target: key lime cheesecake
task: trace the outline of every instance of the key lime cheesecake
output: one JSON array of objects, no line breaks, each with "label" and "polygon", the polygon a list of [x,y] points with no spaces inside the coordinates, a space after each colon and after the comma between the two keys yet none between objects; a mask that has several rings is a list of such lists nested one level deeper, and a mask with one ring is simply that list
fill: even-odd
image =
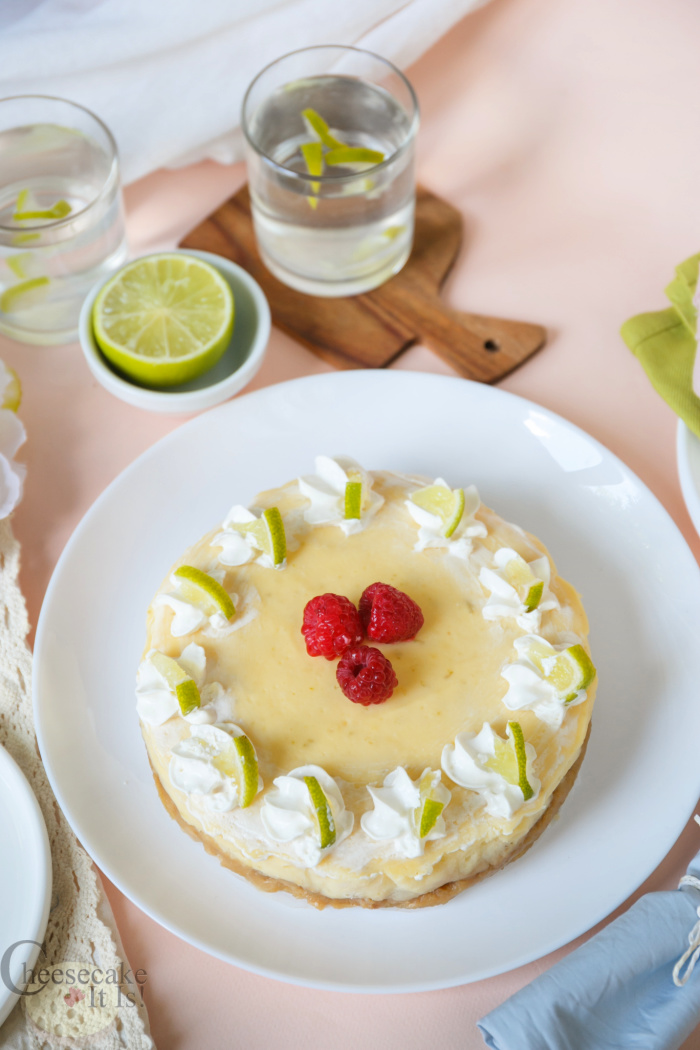
[{"label": "key lime cheesecake", "polygon": [[146,646],[137,674],[137,710],[156,785],[167,811],[225,865],[266,890],[286,890],[318,906],[415,907],[440,903],[524,853],[555,815],[575,779],[587,743],[596,682],[587,641],[588,625],[580,597],[559,575],[543,543],[481,504],[476,488],[452,488],[444,481],[364,469],[350,458],[318,456],[314,473],[259,495],[251,507],[234,506],[223,522],[190,548],[172,568],[148,609]]}]

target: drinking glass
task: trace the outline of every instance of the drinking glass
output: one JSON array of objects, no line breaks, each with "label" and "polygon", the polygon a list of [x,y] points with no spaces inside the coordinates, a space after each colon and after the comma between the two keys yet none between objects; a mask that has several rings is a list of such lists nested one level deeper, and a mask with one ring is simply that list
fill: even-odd
[{"label": "drinking glass", "polygon": [[127,251],[116,144],[108,128],[93,114],[80,105],[54,97],[29,95],[0,99],[0,330],[19,340],[37,344],[67,343],[76,337],[81,304],[97,280],[126,261]]},{"label": "drinking glass", "polygon": [[374,288],[402,269],[412,247],[415,202],[414,145],[419,120],[416,96],[407,78],[387,60],[364,50],[340,46],[317,46],[293,52],[268,65],[252,82],[243,102],[242,125],[245,136],[252,213],[260,255],[270,271],[288,286],[316,296],[349,296]]}]

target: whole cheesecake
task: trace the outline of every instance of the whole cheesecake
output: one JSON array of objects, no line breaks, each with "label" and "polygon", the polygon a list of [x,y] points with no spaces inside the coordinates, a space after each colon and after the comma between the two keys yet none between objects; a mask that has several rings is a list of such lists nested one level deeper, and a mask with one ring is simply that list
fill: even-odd
[{"label": "whole cheesecake", "polygon": [[[346,458],[317,457],[315,473],[261,494],[250,508],[234,507],[224,522],[189,549],[170,572],[148,610],[146,646],[137,677],[137,709],[159,796],[172,816],[224,864],[266,890],[286,890],[319,906],[420,906],[440,903],[523,853],[556,813],[573,782],[586,749],[596,682],[588,652],[586,616],[576,590],[558,576],[548,552],[539,541],[481,504],[475,488],[453,490],[443,481],[367,470]],[[416,630],[405,641],[379,641],[370,621],[326,658],[316,654],[302,630],[306,606],[320,595],[341,596],[351,618],[372,584],[382,584],[391,622],[393,600],[419,608]],[[337,668],[367,650],[379,650],[396,684],[378,695],[346,696]]]}]

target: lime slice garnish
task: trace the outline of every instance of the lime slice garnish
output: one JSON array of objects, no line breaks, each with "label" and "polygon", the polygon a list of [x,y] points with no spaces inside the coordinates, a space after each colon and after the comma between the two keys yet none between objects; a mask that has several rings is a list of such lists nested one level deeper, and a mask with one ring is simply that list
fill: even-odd
[{"label": "lime slice garnish", "polygon": [[432,797],[431,793],[440,779],[439,772],[435,773],[428,770],[422,777],[419,786],[421,801],[414,812],[414,820],[420,838],[425,838],[433,829],[446,804]]},{"label": "lime slice garnish", "polygon": [[579,691],[586,690],[592,683],[596,674],[596,670],[588,654],[579,643],[568,648],[556,656],[553,666],[546,675],[546,679],[556,687],[558,695],[567,703],[574,701]]},{"label": "lime slice garnish", "polygon": [[20,406],[22,394],[21,385],[18,375],[11,367],[5,365],[5,370],[9,375],[10,379],[6,382],[2,397],[0,408],[16,412]]},{"label": "lime slice garnish", "polygon": [[251,804],[258,792],[259,774],[258,762],[255,750],[249,738],[244,734],[232,736],[230,745],[225,751],[214,757],[213,764],[219,771],[235,780],[238,788],[238,800],[240,808],[246,808]]},{"label": "lime slice garnish", "polygon": [[306,121],[313,132],[318,135],[321,143],[330,149],[343,147],[345,145],[330,132],[327,122],[322,118],[318,112],[311,108],[307,108],[302,111],[302,116]]},{"label": "lime slice garnish", "polygon": [[417,491],[410,495],[411,502],[440,518],[442,524],[444,537],[448,538],[453,535],[462,517],[465,504],[464,490],[460,488],[452,490],[447,485],[431,485]]},{"label": "lime slice garnish", "polygon": [[44,276],[30,279],[14,285],[6,289],[0,297],[0,309],[5,313],[10,313],[32,307],[44,297],[50,283],[50,279]]},{"label": "lime slice garnish", "polygon": [[122,268],[99,292],[93,308],[93,323],[95,338],[105,357],[124,374],[147,386],[165,387],[183,383],[206,372],[220,359],[230,342],[234,318],[234,303],[230,286],[214,267],[194,257],[182,253],[155,255],[139,259]]},{"label": "lime slice garnish", "polygon": [[552,684],[557,692],[558,698],[567,703],[574,701],[580,691],[586,690],[592,683],[596,675],[596,670],[588,654],[581,644],[576,644],[558,653],[544,640],[532,641],[527,650],[527,656],[543,675],[546,681]]},{"label": "lime slice garnish", "polygon": [[[301,149],[308,173],[313,176],[320,176],[323,171],[323,147],[321,141],[302,144]],[[307,197],[309,204],[315,209],[318,205],[318,201],[317,197]],[[311,182],[311,187],[315,195],[318,194],[320,187],[320,182]]]},{"label": "lime slice garnish", "polygon": [[200,608],[208,617],[220,612],[228,621],[235,615],[235,606],[230,596],[219,582],[208,574],[193,566],[185,565],[175,570],[174,575],[182,581],[179,586],[183,599]]},{"label": "lime slice garnish", "polygon": [[175,693],[182,715],[186,716],[201,706],[201,699],[198,688],[192,679],[188,679],[176,685]]},{"label": "lime slice garnish", "polygon": [[153,652],[150,657],[151,663],[163,678],[171,692],[175,694],[179,704],[182,715],[185,716],[201,706],[201,699],[197,685],[191,677],[182,668],[175,659],[160,652]]},{"label": "lime slice garnish", "polygon": [[498,773],[509,783],[520,787],[525,801],[533,797],[534,791],[527,778],[527,756],[524,737],[520,724],[515,721],[507,723],[507,739],[503,739],[494,733],[494,741],[495,751],[493,756],[487,760],[486,764],[489,768]]},{"label": "lime slice garnish", "polygon": [[270,558],[275,566],[280,565],[284,562],[286,555],[286,536],[282,516],[278,508],[274,507],[264,511],[259,519],[253,522],[236,523],[232,522],[228,527],[250,536],[257,547]]},{"label": "lime slice garnish", "polygon": [[23,245],[39,239],[41,235],[37,232],[23,232],[14,234],[11,238],[11,243],[16,246]]},{"label": "lime slice garnish", "polygon": [[444,803],[429,798],[425,800],[422,809],[419,827],[419,834],[421,838],[426,837],[433,829],[444,808]]},{"label": "lime slice garnish", "polygon": [[505,564],[504,573],[507,581],[514,587],[525,606],[526,611],[530,612],[537,608],[541,601],[544,589],[544,582],[536,577],[525,560],[517,554]]},{"label": "lime slice garnish", "polygon": [[330,166],[352,164],[356,163],[377,165],[382,162],[385,156],[383,152],[363,147],[340,146],[329,150],[325,157],[326,164]]},{"label": "lime slice garnish", "polygon": [[345,472],[349,483],[359,483],[361,487],[361,501],[360,506],[361,512],[367,510],[371,503],[370,488],[366,483],[362,472],[354,468],[350,468]]},{"label": "lime slice garnish", "polygon": [[348,481],[345,488],[344,507],[344,519],[360,519],[362,507],[362,483],[359,481]]},{"label": "lime slice garnish", "polygon": [[321,849],[324,849],[334,844],[336,840],[336,831],[332,811],[327,798],[316,777],[308,775],[302,777],[307,787],[317,823]]}]

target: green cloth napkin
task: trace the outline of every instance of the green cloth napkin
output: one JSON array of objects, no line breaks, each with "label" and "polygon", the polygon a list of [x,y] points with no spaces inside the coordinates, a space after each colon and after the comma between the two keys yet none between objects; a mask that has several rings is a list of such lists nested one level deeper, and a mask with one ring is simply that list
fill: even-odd
[{"label": "green cloth napkin", "polygon": [[696,435],[700,438],[700,398],[694,394],[692,386],[694,364],[697,345],[697,310],[693,302],[700,268],[700,252],[676,267],[676,276],[664,291],[673,306],[664,310],[636,315],[624,323],[621,329],[622,338],[641,363],[654,387],[674,411]]}]

